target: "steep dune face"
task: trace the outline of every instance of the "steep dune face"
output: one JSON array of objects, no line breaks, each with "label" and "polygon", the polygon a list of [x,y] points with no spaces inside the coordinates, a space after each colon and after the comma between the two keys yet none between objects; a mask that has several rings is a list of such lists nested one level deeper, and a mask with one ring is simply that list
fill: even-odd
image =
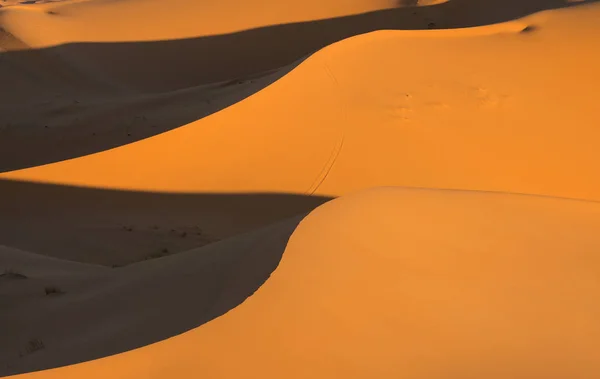
[{"label": "steep dune face", "polygon": [[[7,171],[48,163],[93,153],[140,140],[192,122],[229,106],[260,90],[288,71],[265,76],[268,71],[295,64],[318,49],[346,38],[380,29],[408,29],[455,28],[509,20],[536,11],[568,4],[552,0],[527,1],[463,0],[431,5],[431,2],[328,1],[303,3],[299,5],[270,1],[249,16],[238,10],[253,6],[254,2],[193,2],[167,6],[153,0],[123,1],[74,1],[7,7],[0,10],[0,28],[20,44],[6,43],[6,38],[0,38],[0,49],[7,50],[0,60],[0,80],[7,89],[0,96],[0,171]],[[405,46],[393,47],[399,53],[393,64],[402,66]],[[419,60],[441,60],[446,58],[435,54]],[[355,71],[356,75],[370,74],[372,69]],[[295,103],[305,104],[306,98],[296,96]],[[495,57],[500,61],[502,52]]]},{"label": "steep dune face", "polygon": [[532,0],[525,2],[518,0],[463,0],[445,2],[374,0],[281,2],[272,0],[248,1],[231,0],[218,2],[179,0],[166,4],[155,0],[122,0],[118,1],[74,1],[6,8],[1,13],[3,27],[34,48],[50,48],[52,54],[61,56],[80,68],[91,72],[95,76],[122,83],[144,91],[159,92],[253,75],[289,64],[323,47],[348,37],[381,29],[407,29],[458,28],[496,23],[515,19],[537,11],[569,5],[561,0]]},{"label": "steep dune face", "polygon": [[600,290],[598,283],[600,207],[595,203],[523,196],[428,190],[402,190],[389,188],[363,192],[329,202],[304,219],[291,237],[280,265],[267,282],[243,304],[207,325],[172,339],[131,352],[80,365],[31,374],[29,378],[99,378],[109,376],[128,378],[197,377],[199,372],[208,377],[319,378],[343,377],[358,378],[407,378],[411,379],[459,377],[488,378],[592,378],[599,369],[600,308],[594,299]]},{"label": "steep dune face", "polygon": [[[260,12],[240,12],[248,6],[257,8],[253,2],[179,2],[173,6],[147,1],[74,1],[7,7],[0,11],[0,50],[5,51],[0,60],[0,81],[5,89],[0,95],[0,171],[13,170],[85,155],[130,143],[181,126],[224,108],[263,88],[287,72],[282,66],[294,65],[305,56],[328,44],[353,35],[378,29],[402,27],[406,20],[397,21],[387,12],[352,16],[357,18],[339,17],[392,6],[389,2],[360,1],[354,2],[304,2],[301,7],[279,2],[261,2]],[[427,22],[419,19],[424,28]]]},{"label": "steep dune face", "polygon": [[[277,266],[289,237],[302,217],[296,217],[216,243],[173,256],[143,262],[116,269],[50,258],[0,246],[0,264],[10,264],[10,273],[0,272],[0,303],[3,307],[0,317],[0,323],[11,327],[4,330],[0,351],[0,373],[4,375],[56,367],[108,356],[150,344],[187,331],[221,315],[241,303],[257,289]],[[36,340],[42,341],[45,347],[32,353],[30,343]],[[44,295],[45,288],[56,288],[59,293]]]},{"label": "steep dune face", "polygon": [[[178,89],[254,75],[289,64],[326,45],[345,37],[376,29],[375,24],[365,30],[358,25],[352,26],[337,38],[322,32],[324,28],[300,28],[301,34],[290,30],[278,32],[278,27],[303,22],[311,23],[317,20],[329,19],[391,8],[397,4],[393,0],[311,1],[294,3],[266,0],[249,2],[236,0],[218,2],[179,0],[168,3],[152,0],[127,0],[118,2],[91,1],[44,4],[34,7],[10,7],[2,12],[2,26],[32,48],[52,48],[51,53],[65,57],[68,61],[93,73],[135,88],[153,92]],[[247,61],[243,66],[239,64],[240,60]],[[49,32],[38,33],[42,29]]]},{"label": "steep dune face", "polygon": [[13,182],[0,180],[0,241],[5,245],[39,254],[67,260],[97,264],[111,267],[127,265],[157,256],[170,255],[214,243],[279,221],[300,214],[308,212],[329,199],[325,197],[282,194],[169,194],[113,191]]},{"label": "steep dune face", "polygon": [[595,100],[600,56],[593,47],[597,45],[599,6],[544,13],[519,21],[482,28],[443,31],[379,32],[346,40],[318,52],[279,81],[247,99],[220,112],[160,136],[98,154],[46,166],[2,174],[2,178],[99,187],[159,191],[202,192],[263,191],[337,195],[369,186],[390,185],[504,191],[600,200],[600,182],[594,177],[600,162],[595,148],[600,138]]},{"label": "steep dune face", "polygon": [[[597,204],[498,195],[383,189],[332,201],[305,219],[292,237],[278,269],[264,287],[244,305],[206,327],[181,338],[181,344],[196,342],[204,358],[203,366],[230,378],[261,371],[268,378],[288,373],[292,377],[385,377],[432,378],[469,375],[488,378],[569,377],[588,377],[599,368],[598,338],[600,331],[597,323],[600,307],[591,300],[599,289],[597,280],[599,267],[597,230],[600,225],[600,209]],[[241,366],[225,368],[218,360],[227,353],[240,357]],[[156,345],[157,352],[164,353],[166,345]],[[205,338],[213,342],[199,344]],[[167,367],[177,371],[177,364]]]}]

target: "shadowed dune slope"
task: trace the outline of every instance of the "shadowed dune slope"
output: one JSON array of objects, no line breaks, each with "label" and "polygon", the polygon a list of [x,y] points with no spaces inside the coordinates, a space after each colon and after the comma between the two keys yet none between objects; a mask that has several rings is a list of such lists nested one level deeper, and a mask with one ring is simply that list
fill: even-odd
[{"label": "shadowed dune slope", "polygon": [[[512,20],[538,11],[569,6],[569,2],[558,0],[532,0],[525,2],[514,0],[459,0],[426,6],[409,6],[429,3],[423,2],[376,0],[352,0],[305,1],[297,4],[272,0],[205,2],[178,0],[171,2],[167,8],[161,0],[126,0],[114,2],[94,1],[56,3],[22,7],[10,7],[0,13],[0,26],[29,48],[49,48],[47,55],[60,57],[74,66],[108,82],[117,83],[127,88],[153,92],[178,89],[254,75],[290,64],[327,45],[352,36],[382,29],[419,29],[458,28],[483,25]],[[262,5],[261,12],[243,12],[244,8],[255,8]],[[37,33],[41,28],[48,33]]]},{"label": "shadowed dune slope", "polygon": [[1,174],[2,178],[107,188],[175,192],[276,192],[337,195],[365,187],[387,185],[503,191],[600,200],[600,183],[595,176],[600,165],[596,147],[600,139],[600,120],[595,101],[596,83],[600,82],[598,45],[600,6],[590,5],[558,11],[543,12],[518,21],[478,28],[436,31],[383,31],[351,38],[319,51],[274,84],[248,98],[217,113],[167,133],[113,150],[59,163]]},{"label": "shadowed dune slope", "polygon": [[487,378],[592,378],[600,368],[599,329],[600,308],[596,300],[600,287],[598,283],[600,207],[599,203],[524,196],[433,190],[408,190],[383,188],[336,199],[312,212],[296,229],[289,242],[278,268],[261,288],[243,304],[200,328],[153,345],[104,359],[50,371],[29,374],[26,378],[192,378],[201,375],[216,378],[328,378],[335,377],[420,379],[458,377]]},{"label": "shadowed dune slope", "polygon": [[128,192],[14,182],[0,180],[0,243],[9,246],[61,259],[112,266],[121,266],[162,255],[168,255],[203,246],[300,214],[308,212],[329,199],[325,197],[276,194],[171,194]]},{"label": "shadowed dune slope", "polygon": [[[334,0],[293,3],[269,0],[251,1],[201,1],[179,0],[168,3],[152,0],[130,0],[112,1],[92,0],[5,7],[0,10],[0,51],[7,50],[0,55],[0,81],[6,90],[0,94],[0,171],[13,170],[57,161],[97,152],[143,139],[197,120],[232,104],[259,90],[286,73],[287,69],[259,80],[272,70],[294,64],[320,48],[348,37],[381,29],[417,29],[466,27],[510,20],[541,10],[567,6],[573,3],[557,0],[464,0],[444,1]],[[206,84],[219,82],[216,88]]]},{"label": "shadowed dune slope", "polygon": [[[262,89],[287,73],[297,62],[274,71],[211,84],[197,85],[182,79],[192,87],[156,93],[143,93],[127,84],[127,80],[111,79],[102,74],[102,70],[91,67],[80,68],[61,53],[65,47],[12,51],[0,53],[0,80],[3,86],[0,99],[0,171],[8,171],[66,159],[89,154],[127,144],[173,129],[218,111]],[[186,78],[183,68],[175,66],[180,78]]]},{"label": "shadowed dune slope", "polygon": [[[0,351],[0,374],[5,375],[68,365],[119,353],[162,340],[187,331],[221,315],[238,305],[254,292],[268,277],[278,264],[289,237],[302,217],[295,217],[258,230],[175,255],[147,261],[120,268],[109,268],[59,260],[12,249],[0,247],[0,267],[6,266],[23,278],[4,274],[0,276],[0,303],[3,307],[0,317],[0,323],[11,327],[4,330]],[[31,352],[32,340],[42,341],[45,348]],[[44,295],[46,288],[56,288],[61,293]]]}]

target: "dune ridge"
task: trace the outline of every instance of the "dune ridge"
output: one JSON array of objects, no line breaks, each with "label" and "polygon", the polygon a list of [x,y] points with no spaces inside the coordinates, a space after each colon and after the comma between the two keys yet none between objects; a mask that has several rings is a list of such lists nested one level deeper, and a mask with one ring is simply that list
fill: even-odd
[{"label": "dune ridge", "polygon": [[[415,39],[412,32],[382,31],[350,38],[319,51],[276,82],[242,101],[207,117],[159,136],[107,151],[58,163],[1,174],[1,178],[93,187],[172,192],[275,192],[338,195],[366,187],[386,185],[487,190],[538,194],[595,200],[599,199],[600,184],[593,175],[599,164],[594,145],[600,139],[594,97],[599,56],[585,47],[594,45],[595,18],[599,8],[594,4],[557,12],[548,12],[523,20],[521,25],[533,25],[537,28],[531,33],[515,33],[445,39],[446,31]],[[316,190],[311,187],[343,136],[344,145],[326,178]],[[413,51],[413,55],[389,54],[384,61],[378,58],[389,51]],[[544,84],[549,76],[554,79],[550,89]],[[577,53],[585,58],[578,60],[567,58]],[[561,62],[556,66],[546,66],[547,61]],[[190,172],[204,172],[202,176],[186,175]],[[518,87],[511,87],[511,80],[518,80]],[[581,75],[589,80],[585,82],[576,80]],[[577,19],[578,29],[569,28]],[[505,58],[502,64],[495,64],[499,57]],[[571,125],[568,134],[562,125]],[[495,175],[486,175],[482,167]],[[454,81],[445,78],[462,78]]]},{"label": "dune ridge", "polygon": [[600,5],[594,1],[530,0],[451,0],[447,1],[331,0],[294,3],[270,0],[237,1],[71,0],[30,4],[5,0],[0,8],[0,270],[0,324],[8,326],[0,343],[0,374],[18,378],[302,378],[507,378],[592,379],[600,369],[600,339],[598,295],[600,210],[597,91],[600,80],[598,48]]},{"label": "dune ridge", "polygon": [[[115,268],[72,262],[0,247],[0,261],[11,262],[11,270],[27,277],[22,280],[0,277],[0,293],[7,308],[0,317],[0,321],[12,327],[3,336],[1,365],[3,374],[45,369],[103,357],[140,347],[185,332],[221,315],[238,305],[256,290],[276,267],[288,238],[302,217],[295,217],[263,228],[202,247],[172,255]],[[33,337],[41,338],[49,348],[34,354],[27,354],[27,344]],[[57,288],[65,292],[54,299],[37,300],[47,287]],[[18,290],[8,287],[13,281]]]},{"label": "dune ridge", "polygon": [[[216,35],[196,28],[211,24],[198,21],[189,10],[184,18],[190,22],[193,38],[169,40],[168,33],[178,33],[172,23],[154,24],[151,29],[134,24],[141,20],[159,19],[165,14],[181,17],[183,6],[155,15],[162,7],[146,0],[136,1],[37,4],[3,9],[0,13],[3,27],[35,48],[33,39],[63,37],[65,44],[51,47],[52,43],[41,41],[46,48],[4,54],[2,59],[11,65],[0,71],[0,79],[9,85],[3,97],[0,118],[3,137],[0,141],[0,170],[7,171],[85,155],[150,137],[198,119],[234,103],[259,90],[279,76],[267,78],[261,83],[253,83],[256,77],[285,65],[293,65],[316,50],[347,37],[380,29],[419,29],[470,26],[509,20],[543,9],[568,5],[560,1],[540,0],[525,2],[487,0],[483,3],[466,0],[422,7],[406,7],[412,2],[399,2],[400,8],[386,8],[378,2],[367,1],[352,3],[373,12],[315,21],[285,24],[299,14],[293,8],[272,14],[277,20],[275,26],[265,25],[266,21],[251,17],[244,20],[258,20],[258,28],[237,33]],[[130,31],[158,33],[156,41],[122,43],[128,34],[120,32],[118,42],[101,44],[98,36],[83,44],[82,37],[88,33],[104,35],[114,29],[114,14],[121,14],[121,6],[133,11],[144,4],[150,4],[127,23]],[[62,6],[74,7],[85,13],[88,6],[92,19],[86,19],[72,32],[60,31],[61,27],[80,20],[79,13],[64,17],[43,13]],[[325,4],[314,2],[307,9],[330,12],[328,17],[355,12],[348,8],[345,12],[335,13]],[[493,27],[450,32],[454,35],[492,32]],[[223,80],[226,86],[216,93],[201,86]],[[218,12],[232,13],[231,3],[223,3],[217,7]],[[237,26],[235,30],[243,29],[242,21],[225,17]],[[23,76],[14,76],[23,67],[31,67]],[[70,73],[75,70],[84,73],[74,79]],[[106,10],[101,18],[95,9],[99,7]],[[432,36],[422,31],[411,36]],[[38,24],[38,16],[50,24]],[[54,33],[36,33],[40,28]],[[199,13],[199,18],[208,18],[206,13]],[[519,28],[519,23],[504,24]],[[31,149],[36,154],[23,154]],[[91,28],[97,22],[100,29]],[[33,82],[25,87],[22,82]],[[231,47],[224,51],[222,45]],[[194,3],[192,7],[204,6]]]},{"label": "dune ridge", "polygon": [[[600,332],[595,321],[600,311],[592,298],[598,290],[597,232],[600,221],[600,209],[597,203],[524,196],[475,193],[466,191],[408,190],[385,188],[342,197],[319,208],[301,222],[292,235],[278,268],[261,288],[243,304],[200,328],[140,349],[83,364],[34,373],[27,377],[62,378],[119,376],[156,378],[165,376],[195,377],[200,369],[204,375],[219,377],[274,377],[285,374],[293,378],[320,377],[343,374],[358,378],[373,376],[419,378],[436,377],[437,373],[491,378],[545,376],[559,379],[568,376],[587,378],[598,369],[597,337]],[[194,252],[154,262],[155,267],[172,267],[166,261],[194,259]]]}]

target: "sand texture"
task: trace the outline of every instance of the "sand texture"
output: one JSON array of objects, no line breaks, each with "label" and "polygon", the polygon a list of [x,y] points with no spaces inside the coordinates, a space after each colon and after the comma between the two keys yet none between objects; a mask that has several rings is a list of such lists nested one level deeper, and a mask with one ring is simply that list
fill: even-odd
[{"label": "sand texture", "polygon": [[26,379],[158,379],[183,378],[238,379],[597,379],[600,372],[600,83],[600,5],[594,1],[530,0],[169,0],[92,0],[32,1],[0,0],[0,375]]}]

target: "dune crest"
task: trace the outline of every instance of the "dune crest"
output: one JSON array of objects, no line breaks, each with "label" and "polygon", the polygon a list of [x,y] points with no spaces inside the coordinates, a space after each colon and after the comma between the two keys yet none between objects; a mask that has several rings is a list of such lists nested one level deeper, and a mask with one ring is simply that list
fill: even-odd
[{"label": "dune crest", "polygon": [[[478,36],[478,28],[472,29],[474,36],[449,37],[467,31],[383,31],[350,38],[319,51],[275,83],[231,107],[168,133],[112,150],[59,163],[0,174],[1,178],[93,187],[165,192],[278,192],[338,195],[366,187],[386,185],[484,190],[535,194],[594,200],[600,199],[600,182],[594,178],[600,163],[595,147],[600,138],[595,101],[600,56],[595,51],[599,6],[591,6],[548,12],[522,20],[514,32]],[[517,33],[529,24],[533,32]],[[325,169],[328,177],[319,179]],[[585,58],[571,59],[575,54]]]},{"label": "dune crest", "polygon": [[600,221],[600,206],[596,203],[509,195],[487,194],[456,191],[408,190],[384,188],[343,197],[324,205],[303,220],[290,239],[281,262],[269,280],[243,304],[200,328],[153,345],[97,361],[24,376],[32,378],[65,378],[118,376],[124,378],[195,377],[199,371],[210,377],[327,378],[334,376],[419,379],[471,375],[475,377],[523,379],[538,376],[555,378],[586,377],[600,369],[598,316],[600,309],[593,299],[600,289],[597,282],[599,262],[597,232]]},{"label": "dune crest", "polygon": [[277,0],[118,0],[14,1],[0,1],[0,308],[0,325],[8,325],[0,339],[0,374],[32,379],[107,378],[236,378],[529,379],[592,379],[600,369],[599,284],[600,252],[600,116],[597,103],[600,80],[600,3],[594,0],[309,0],[297,3]]},{"label": "dune crest", "polygon": [[[207,1],[172,0],[168,4],[158,0],[132,0],[110,1],[94,0],[90,1],[68,1],[30,6],[12,7],[4,10],[4,23],[34,46],[43,47],[64,43],[81,42],[147,41],[177,39],[229,33],[265,26],[338,17],[395,7],[398,3],[394,0],[329,0],[325,2],[314,0],[297,3],[272,0],[257,0],[250,2],[237,0]],[[55,33],[37,34],[30,23],[34,22],[37,26],[51,29]],[[253,17],[246,17],[249,13]]]}]

